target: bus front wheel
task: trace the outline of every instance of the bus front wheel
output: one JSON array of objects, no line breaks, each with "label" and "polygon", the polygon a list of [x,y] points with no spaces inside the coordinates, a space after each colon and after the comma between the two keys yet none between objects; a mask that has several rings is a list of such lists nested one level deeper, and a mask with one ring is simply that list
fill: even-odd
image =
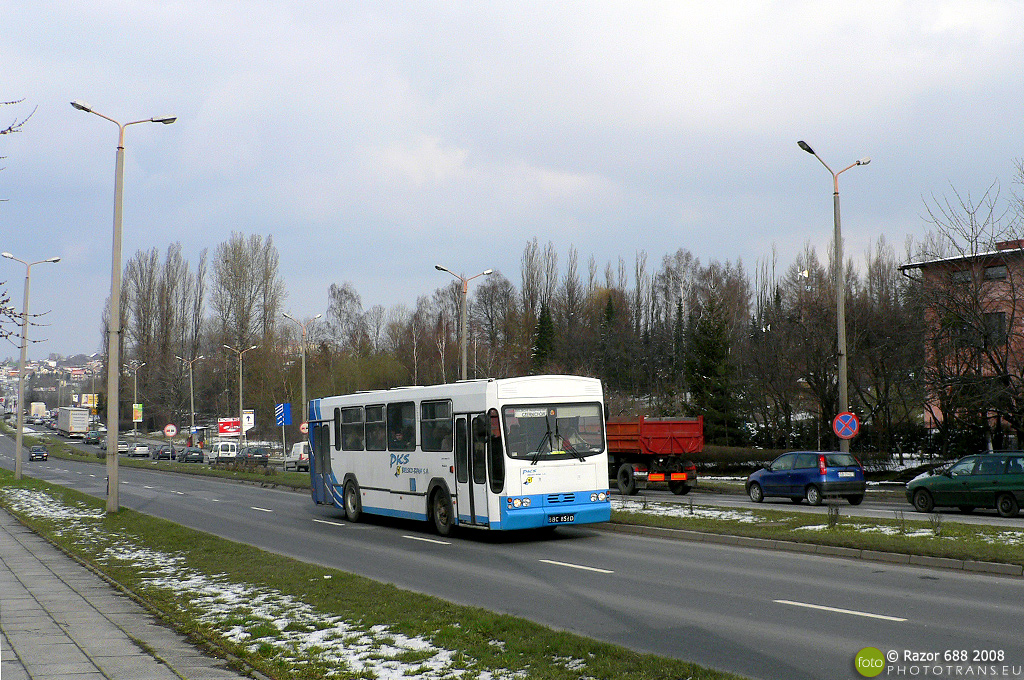
[{"label": "bus front wheel", "polygon": [[346,484],[344,490],[344,509],[348,520],[354,523],[359,521],[361,514],[361,504],[358,487],[355,481],[350,479]]},{"label": "bus front wheel", "polygon": [[434,492],[432,503],[432,516],[436,532],[441,536],[445,536],[449,535],[453,524],[453,512],[451,500],[449,494],[441,488]]}]

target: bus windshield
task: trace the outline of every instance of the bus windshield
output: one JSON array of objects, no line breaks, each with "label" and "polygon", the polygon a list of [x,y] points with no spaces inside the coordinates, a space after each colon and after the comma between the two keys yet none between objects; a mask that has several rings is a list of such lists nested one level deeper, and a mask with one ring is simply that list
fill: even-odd
[{"label": "bus windshield", "polygon": [[531,460],[534,464],[541,460],[576,458],[582,460],[586,457],[604,452],[604,436],[602,410],[600,403],[575,403],[571,404],[552,404],[508,405],[503,408],[503,424],[508,444],[508,454],[511,458]]}]

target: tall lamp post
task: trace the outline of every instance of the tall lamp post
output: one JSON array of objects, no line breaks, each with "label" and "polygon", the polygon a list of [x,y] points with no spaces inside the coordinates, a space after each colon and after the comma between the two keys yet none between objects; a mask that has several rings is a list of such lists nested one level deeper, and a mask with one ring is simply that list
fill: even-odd
[{"label": "tall lamp post", "polygon": [[60,257],[54,257],[39,261],[29,263],[14,256],[8,252],[2,252],[2,257],[20,262],[26,266],[22,318],[21,340],[17,405],[15,459],[15,479],[22,479],[23,457],[22,448],[23,440],[24,410],[23,406],[24,394],[24,384],[27,356],[27,335],[29,307],[30,273],[32,265],[43,263],[55,263],[60,261]]},{"label": "tall lamp post", "polygon": [[119,129],[119,135],[115,166],[115,197],[113,229],[111,292],[109,306],[107,388],[107,482],[108,488],[106,509],[108,513],[119,511],[118,453],[117,448],[119,421],[119,378],[120,368],[119,345],[121,330],[120,304],[122,220],[124,153],[124,134],[126,126],[148,122],[171,124],[177,119],[172,116],[144,119],[123,124],[94,110],[86,103],[77,100],[70,103],[75,109],[94,114],[117,125]]},{"label": "tall lamp post", "polygon": [[[147,364],[144,362],[140,362],[132,361],[129,367],[133,374],[134,383],[133,400],[133,436],[137,437],[138,435],[136,422],[134,418],[134,405],[138,403],[138,399],[137,395],[138,391],[137,386],[138,383],[137,376],[139,369],[140,369]],[[109,394],[108,396],[108,409],[109,407]]]},{"label": "tall lamp post", "polygon": [[242,350],[237,349],[224,343],[223,347],[232,351],[238,355],[239,379],[239,449],[241,446],[244,429],[243,420],[242,375],[242,357],[245,353],[258,347],[258,345],[254,345]]},{"label": "tall lamp post", "polygon": [[[301,378],[302,382],[301,389],[302,409],[301,422],[305,422],[307,419],[306,368],[305,351],[306,346],[307,330],[307,324],[304,324],[294,317],[287,313],[283,313],[284,317],[296,323],[300,326],[302,331],[301,340]],[[310,321],[314,321],[322,317],[322,314],[318,314]]]},{"label": "tall lamp post", "polygon": [[[834,189],[834,239],[835,247],[833,270],[836,288],[837,324],[838,382],[839,412],[843,413],[849,410],[847,363],[846,324],[845,317],[845,284],[841,230],[838,176],[844,172],[856,166],[867,165],[871,159],[867,157],[858,160],[839,171],[835,172],[822,160],[806,142],[801,140],[797,145],[802,149],[816,158],[833,177]],[[849,453],[850,439],[840,438],[840,451]]]},{"label": "tall lamp post", "polygon": [[468,285],[469,281],[481,276],[488,276],[494,271],[489,269],[468,278],[459,275],[440,265],[435,265],[435,270],[447,272],[462,282],[462,291],[460,321],[461,370],[461,380],[468,380],[467,367],[467,305]]},{"label": "tall lamp post", "polygon": [[175,355],[175,358],[187,364],[189,369],[190,387],[190,411],[191,417],[190,424],[190,437],[194,436],[195,428],[194,388],[193,377],[193,366],[194,362],[205,358],[201,355],[197,356],[190,360],[187,360],[180,356]]}]

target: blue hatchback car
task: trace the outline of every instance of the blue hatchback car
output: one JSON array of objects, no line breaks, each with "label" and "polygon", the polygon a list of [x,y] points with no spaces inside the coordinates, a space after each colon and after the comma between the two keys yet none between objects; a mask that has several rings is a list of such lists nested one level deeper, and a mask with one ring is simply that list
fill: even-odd
[{"label": "blue hatchback car", "polygon": [[818,452],[798,451],[784,454],[750,475],[746,482],[746,490],[751,500],[759,503],[767,497],[788,497],[796,504],[806,498],[810,505],[820,505],[824,497],[844,497],[853,505],[858,505],[863,501],[866,485],[863,468],[857,459],[848,453],[836,452]]}]

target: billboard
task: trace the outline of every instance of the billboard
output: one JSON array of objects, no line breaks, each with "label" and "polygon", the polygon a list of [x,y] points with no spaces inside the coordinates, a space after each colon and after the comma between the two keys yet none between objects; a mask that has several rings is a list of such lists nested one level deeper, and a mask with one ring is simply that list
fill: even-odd
[{"label": "billboard", "polygon": [[240,437],[240,430],[239,419],[237,416],[232,418],[218,418],[218,436],[223,437]]}]

